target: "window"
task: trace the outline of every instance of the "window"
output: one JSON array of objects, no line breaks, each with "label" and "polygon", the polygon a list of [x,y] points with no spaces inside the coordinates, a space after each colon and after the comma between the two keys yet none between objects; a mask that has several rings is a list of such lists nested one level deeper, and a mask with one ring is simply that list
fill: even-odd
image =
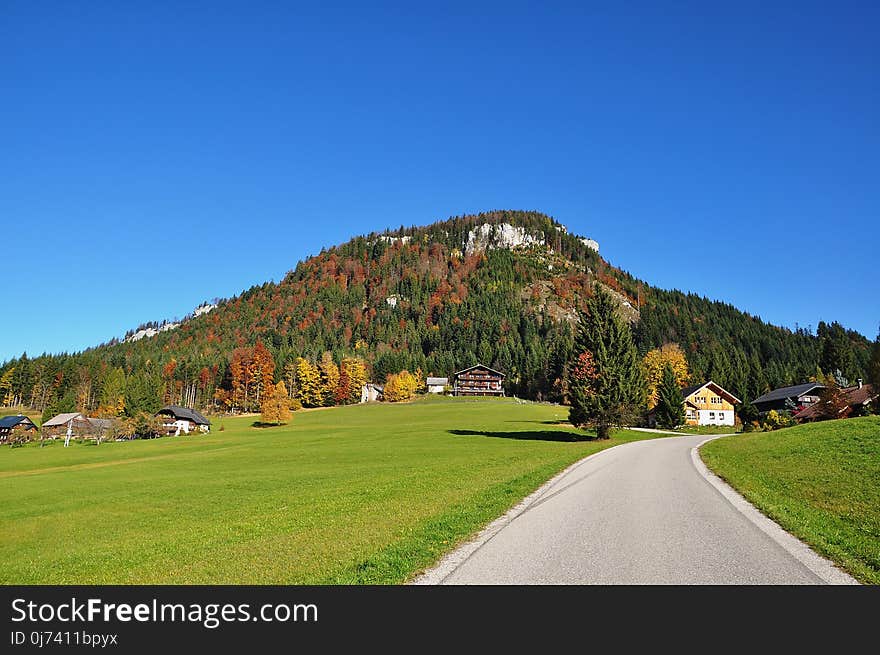
[{"label": "window", "polygon": [[715,420],[715,412],[709,412],[709,420]]},{"label": "window", "polygon": [[721,404],[722,401],[720,397],[714,396],[711,399],[711,403],[714,404]]}]

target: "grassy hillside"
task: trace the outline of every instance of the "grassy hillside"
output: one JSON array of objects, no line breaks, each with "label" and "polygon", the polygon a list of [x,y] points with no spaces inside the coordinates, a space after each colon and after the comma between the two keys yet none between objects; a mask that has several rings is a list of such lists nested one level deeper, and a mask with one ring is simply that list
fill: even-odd
[{"label": "grassy hillside", "polygon": [[880,584],[880,417],[862,418],[809,424],[770,433],[749,433],[710,442],[701,449],[702,458],[711,469],[726,480],[768,516],[865,583]]},{"label": "grassy hillside", "polygon": [[267,429],[252,428],[253,418],[224,419],[210,435],[95,445],[0,448],[0,493],[6,500],[0,508],[0,583],[398,583],[428,565],[570,463],[609,446],[649,435],[623,432],[609,442],[571,441],[586,434],[555,423],[566,416],[566,408],[510,401],[433,398],[405,405],[366,405],[298,412],[289,426]]}]

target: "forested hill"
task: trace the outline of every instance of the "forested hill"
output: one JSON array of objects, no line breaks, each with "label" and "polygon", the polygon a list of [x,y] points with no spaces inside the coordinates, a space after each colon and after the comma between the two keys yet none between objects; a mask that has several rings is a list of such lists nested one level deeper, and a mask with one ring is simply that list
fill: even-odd
[{"label": "forested hill", "polygon": [[537,212],[497,211],[355,238],[299,263],[281,282],[258,285],[171,329],[141,338],[106,344],[78,354],[49,355],[6,362],[0,369],[0,401],[24,403],[47,414],[78,409],[131,413],[154,409],[164,401],[205,408],[215,406],[218,398],[228,400],[240,381],[241,367],[254,363],[254,347],[271,355],[270,373],[296,391],[295,361],[300,357],[312,362],[362,359],[372,380],[383,381],[386,374],[406,369],[443,377],[478,361],[507,372],[507,392],[530,398],[560,400],[563,392],[565,365],[571,355],[576,311],[596,280],[614,290],[643,352],[667,342],[677,342],[687,353],[694,380],[713,379],[743,398],[752,398],[771,387],[797,383],[817,374],[817,369],[839,370],[852,381],[866,372],[870,344],[863,336],[834,324],[820,324],[818,335],[773,326],[723,303],[679,292],[656,289],[609,264],[593,249],[589,240],[568,233],[562,225]]}]

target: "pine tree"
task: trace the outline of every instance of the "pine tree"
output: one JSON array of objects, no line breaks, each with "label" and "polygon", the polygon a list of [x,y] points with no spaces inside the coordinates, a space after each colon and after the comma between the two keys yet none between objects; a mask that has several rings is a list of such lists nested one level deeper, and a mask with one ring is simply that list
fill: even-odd
[{"label": "pine tree", "polygon": [[634,419],[645,402],[645,384],[637,351],[634,345],[630,328],[618,314],[616,301],[604,288],[597,284],[593,288],[593,296],[586,302],[586,310],[579,312],[580,321],[575,344],[576,357],[586,352],[590,354],[595,371],[595,379],[582,383],[573,380],[571,387],[571,401],[570,420],[575,426],[587,425],[596,427],[598,439],[609,439],[611,427],[627,424]]},{"label": "pine tree", "polygon": [[664,369],[662,378],[657,391],[658,400],[655,409],[656,422],[660,427],[669,429],[677,427],[683,424],[685,420],[685,413],[682,400],[681,389],[678,378],[671,364],[667,364]]},{"label": "pine tree", "polygon": [[879,333],[873,345],[871,359],[868,366],[868,378],[873,385],[875,390],[875,393],[880,392],[880,333]]}]

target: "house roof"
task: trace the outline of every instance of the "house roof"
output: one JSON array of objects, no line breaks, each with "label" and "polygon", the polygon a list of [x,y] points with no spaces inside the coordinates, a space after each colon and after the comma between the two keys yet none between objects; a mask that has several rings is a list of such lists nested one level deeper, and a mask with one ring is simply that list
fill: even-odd
[{"label": "house roof", "polygon": [[504,373],[496,370],[484,365],[478,363],[474,365],[457,372],[453,375],[457,376],[477,368],[483,368],[489,371],[497,374],[503,377],[507,377]]},{"label": "house roof", "polygon": [[178,419],[186,419],[200,425],[210,425],[210,421],[200,413],[193,409],[188,408],[175,405],[167,405],[159,410],[155,415],[164,414],[169,414]]},{"label": "house roof", "polygon": [[427,377],[426,384],[430,386],[444,386],[448,385],[448,377]]},{"label": "house roof", "polygon": [[697,391],[705,387],[711,387],[718,395],[723,397],[733,404],[741,403],[742,401],[716,383],[710,380],[710,381],[684,388],[681,392],[683,400],[685,399]]},{"label": "house roof", "polygon": [[[851,387],[840,389],[848,405],[840,410],[842,415],[848,408],[868,403],[878,397],[878,393],[871,384],[865,384],[860,387]],[[794,415],[794,418],[802,420],[809,420],[825,416],[823,403],[819,402],[809,406]]]},{"label": "house roof", "polygon": [[74,412],[70,413],[61,413],[43,423],[43,427],[52,427],[65,425],[72,420],[84,418],[82,414],[78,412]]},{"label": "house roof", "polygon": [[753,403],[773,402],[771,401],[783,400],[787,398],[797,398],[817,388],[824,389],[824,385],[814,382],[810,382],[797,385],[779,388],[769,392],[759,397],[752,401]]},{"label": "house roof", "polygon": [[34,427],[37,427],[29,417],[22,415],[10,415],[8,416],[0,417],[0,428],[10,429],[24,422]]}]

